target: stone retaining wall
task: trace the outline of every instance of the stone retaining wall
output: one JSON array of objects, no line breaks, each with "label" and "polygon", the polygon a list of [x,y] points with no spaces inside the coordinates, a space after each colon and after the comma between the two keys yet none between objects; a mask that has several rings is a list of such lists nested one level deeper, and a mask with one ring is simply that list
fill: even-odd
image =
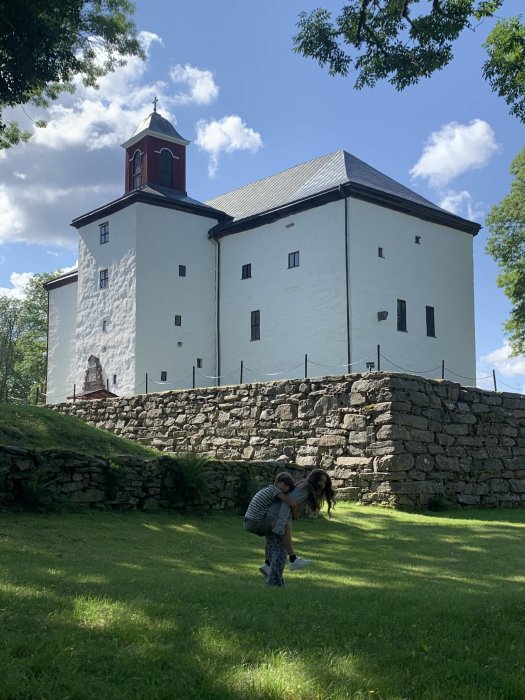
[{"label": "stone retaining wall", "polygon": [[[237,509],[243,510],[255,490],[273,481],[276,474],[284,469],[280,463],[224,463],[209,461],[204,468],[204,476],[209,489],[205,495],[195,494],[190,498],[182,497],[174,482],[173,460],[167,457],[148,459],[126,456],[120,456],[110,461],[67,452],[51,450],[40,452],[2,445],[0,449],[0,506],[18,505],[32,507],[51,507],[65,501],[89,507],[123,509],[189,508],[202,510]],[[287,468],[297,480],[304,476],[305,468]]]},{"label": "stone retaining wall", "polygon": [[331,471],[341,497],[399,507],[418,507],[442,501],[463,505],[512,506],[525,505],[525,397],[518,395],[465,388],[455,383],[392,373],[375,373],[190,390],[56,405],[53,409],[75,416],[98,427],[170,452],[196,451],[220,460],[290,461],[308,469],[320,466]]}]

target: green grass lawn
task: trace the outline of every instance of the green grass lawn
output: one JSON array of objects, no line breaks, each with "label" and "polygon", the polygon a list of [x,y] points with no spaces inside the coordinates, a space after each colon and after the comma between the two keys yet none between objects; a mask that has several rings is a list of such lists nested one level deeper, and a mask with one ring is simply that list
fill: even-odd
[{"label": "green grass lawn", "polygon": [[286,589],[266,589],[258,570],[262,540],[242,532],[242,517],[229,514],[212,515],[79,513],[62,515],[0,514],[0,699],[5,700],[161,699],[296,700],[351,698],[373,700],[525,699],[525,510],[470,511],[431,515],[410,514],[339,504],[332,520],[298,521],[296,529],[297,552],[315,560],[310,568],[286,575]]}]

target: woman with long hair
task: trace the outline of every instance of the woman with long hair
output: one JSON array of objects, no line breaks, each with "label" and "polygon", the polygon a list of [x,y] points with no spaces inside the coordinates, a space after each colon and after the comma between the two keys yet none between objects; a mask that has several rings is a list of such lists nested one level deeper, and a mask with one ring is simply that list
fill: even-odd
[{"label": "woman with long hair", "polygon": [[[267,559],[261,568],[262,572],[268,575],[267,585],[272,586],[284,586],[283,572],[287,554],[282,555],[282,550],[293,551],[291,535],[292,513],[288,503],[273,503],[268,512],[268,518],[275,518],[275,524],[271,534],[267,536]],[[307,510],[313,514],[317,514],[326,503],[329,517],[335,504],[335,494],[329,474],[324,469],[315,469],[309,473],[305,479],[297,483],[294,489],[288,495],[297,505],[297,511],[299,516]],[[293,570],[300,567],[294,567],[295,554],[290,554],[290,567]]]}]

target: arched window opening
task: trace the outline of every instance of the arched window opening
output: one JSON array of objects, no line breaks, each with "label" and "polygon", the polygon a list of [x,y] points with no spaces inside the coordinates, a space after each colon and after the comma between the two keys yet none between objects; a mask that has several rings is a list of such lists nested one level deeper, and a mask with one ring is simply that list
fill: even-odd
[{"label": "arched window opening", "polygon": [[166,149],[162,149],[160,156],[160,175],[161,185],[172,188],[173,184],[173,157],[170,151]]},{"label": "arched window opening", "polygon": [[142,183],[141,172],[141,154],[139,150],[137,150],[134,155],[133,160],[133,186],[135,190],[140,187]]}]

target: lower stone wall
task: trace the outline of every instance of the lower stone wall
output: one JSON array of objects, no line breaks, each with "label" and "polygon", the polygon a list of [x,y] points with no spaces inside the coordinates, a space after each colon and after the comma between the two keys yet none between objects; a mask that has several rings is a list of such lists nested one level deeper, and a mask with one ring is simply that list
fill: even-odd
[{"label": "lower stone wall", "polygon": [[170,392],[55,405],[53,409],[75,416],[98,427],[170,452],[194,451],[221,460],[263,461],[280,459],[308,469],[320,467],[330,470],[341,497],[399,507],[419,507],[443,502],[462,505],[514,506],[525,505],[525,398],[521,395],[485,391],[448,382],[392,373],[373,373]]},{"label": "lower stone wall", "polygon": [[[151,510],[161,508],[212,510],[233,509],[244,510],[254,492],[259,488],[273,482],[275,475],[284,468],[280,463],[225,463],[209,461],[202,471],[208,487],[205,494],[197,493],[183,497],[176,485],[172,469],[174,460],[168,457],[148,459],[120,456],[110,461],[72,453],[50,450],[43,452],[4,446],[0,448],[0,506],[12,506],[17,504],[23,507],[50,508],[66,502],[94,508]],[[286,468],[296,480],[304,476],[305,468]]]}]

